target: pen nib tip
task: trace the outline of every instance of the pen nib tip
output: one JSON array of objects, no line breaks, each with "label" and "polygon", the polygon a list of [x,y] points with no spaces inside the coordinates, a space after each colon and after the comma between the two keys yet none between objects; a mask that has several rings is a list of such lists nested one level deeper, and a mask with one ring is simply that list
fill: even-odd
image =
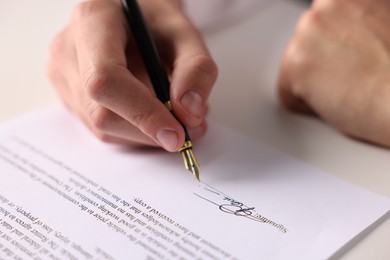
[{"label": "pen nib tip", "polygon": [[192,167],[190,170],[193,175],[195,176],[198,181],[200,181],[199,172],[199,168],[197,167]]},{"label": "pen nib tip", "polygon": [[192,147],[190,143],[188,145],[181,150],[181,152],[184,162],[186,169],[190,171],[196,178],[199,182],[200,181],[199,172],[199,167],[195,157],[192,151]]},{"label": "pen nib tip", "polygon": [[190,164],[192,163],[186,163],[186,167],[188,171],[189,170],[199,182],[200,180],[200,174],[199,167],[196,162],[195,159],[195,157],[192,157],[193,160],[188,161],[186,162],[190,162],[192,161],[196,163]]}]

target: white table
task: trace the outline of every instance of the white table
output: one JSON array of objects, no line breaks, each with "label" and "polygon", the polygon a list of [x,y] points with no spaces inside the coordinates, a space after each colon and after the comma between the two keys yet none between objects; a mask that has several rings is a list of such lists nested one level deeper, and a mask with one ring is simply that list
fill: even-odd
[{"label": "white table", "polygon": [[[379,194],[390,197],[390,152],[386,149],[380,148],[356,141],[346,137],[320,120],[290,113],[279,108],[275,88],[279,62],[284,46],[294,29],[294,24],[306,6],[300,2],[285,0],[274,1],[255,11],[229,28],[220,28],[206,34],[206,39],[213,55],[219,65],[220,76],[212,95],[210,119],[267,143],[278,149],[327,172]],[[46,65],[48,58],[48,47],[50,40],[56,32],[66,24],[72,9],[79,0],[46,0],[28,1],[2,0],[0,4],[0,89],[0,121],[57,101],[57,97],[46,77]],[[388,219],[347,252],[341,259],[390,259],[390,220]]]}]

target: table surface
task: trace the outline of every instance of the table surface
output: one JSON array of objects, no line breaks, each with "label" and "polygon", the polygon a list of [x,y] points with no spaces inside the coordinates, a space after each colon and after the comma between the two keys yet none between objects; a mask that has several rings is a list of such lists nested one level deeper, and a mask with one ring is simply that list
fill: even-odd
[{"label": "table surface", "polygon": [[[220,75],[210,99],[210,120],[215,121],[268,144],[292,156],[349,182],[390,198],[390,152],[386,149],[377,147],[348,138],[321,120],[294,114],[284,110],[279,106],[275,89],[280,59],[285,45],[294,30],[295,23],[301,14],[307,7],[306,3],[290,0],[275,0],[245,9],[241,15],[223,19],[215,26],[204,27],[206,41],[219,67]],[[57,101],[58,99],[46,76],[46,66],[49,55],[48,48],[51,38],[67,23],[72,9],[80,1],[76,0],[58,1],[47,0],[27,1],[2,0],[0,4],[0,30],[1,34],[0,49],[0,89],[0,122],[12,117]],[[390,259],[390,219],[387,219],[344,254],[341,259]]]}]

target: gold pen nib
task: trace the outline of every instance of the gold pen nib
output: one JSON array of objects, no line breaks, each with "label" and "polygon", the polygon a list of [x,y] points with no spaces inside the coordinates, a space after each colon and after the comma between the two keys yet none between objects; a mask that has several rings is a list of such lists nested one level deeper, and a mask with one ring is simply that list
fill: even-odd
[{"label": "gold pen nib", "polygon": [[190,171],[197,179],[199,181],[200,181],[199,174],[199,167],[195,157],[192,150],[192,145],[191,141],[186,141],[180,151],[182,155],[186,169]]}]

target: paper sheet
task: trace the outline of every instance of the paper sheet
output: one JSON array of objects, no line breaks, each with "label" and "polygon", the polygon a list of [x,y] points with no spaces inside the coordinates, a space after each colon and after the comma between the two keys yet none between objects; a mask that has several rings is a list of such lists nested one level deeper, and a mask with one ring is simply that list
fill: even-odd
[{"label": "paper sheet", "polygon": [[384,217],[390,210],[390,200],[342,181],[270,148],[217,125],[212,124],[206,138],[196,143],[195,151],[201,166],[201,179],[200,183],[184,168],[179,154],[150,149],[133,149],[101,143],[87,131],[75,117],[58,105],[14,120],[0,127],[0,258],[69,259],[322,259],[331,257],[350,241]]}]

